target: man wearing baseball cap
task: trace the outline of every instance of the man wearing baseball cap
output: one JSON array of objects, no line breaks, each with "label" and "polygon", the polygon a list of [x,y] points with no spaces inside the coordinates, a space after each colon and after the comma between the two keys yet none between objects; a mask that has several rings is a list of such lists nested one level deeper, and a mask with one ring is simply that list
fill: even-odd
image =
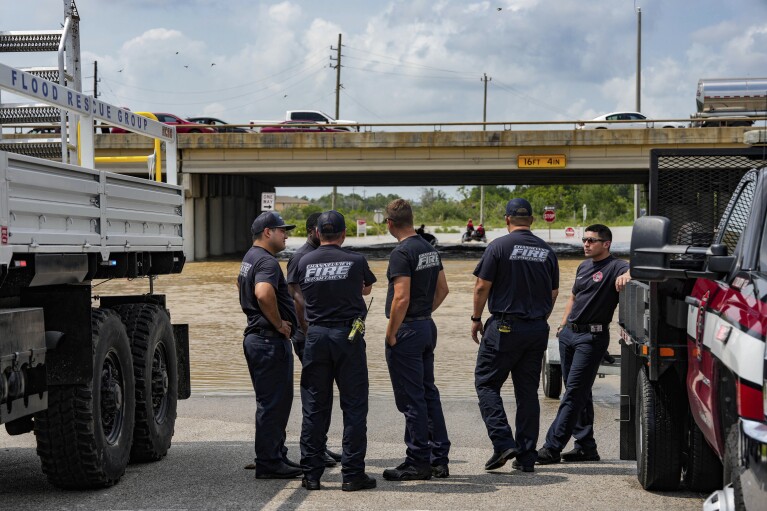
[{"label": "man wearing baseball cap", "polygon": [[[543,356],[547,346],[549,329],[547,319],[551,312],[558,293],[559,279],[558,261],[551,247],[530,231],[533,219],[531,203],[521,198],[514,198],[507,203],[505,219],[509,234],[490,242],[474,272],[477,278],[474,291],[471,334],[475,343],[480,344],[475,371],[475,387],[478,395],[481,414],[493,446],[493,454],[485,464],[486,471],[502,467],[509,459],[515,458],[512,468],[533,473],[536,459],[536,444],[539,432],[540,406],[537,393]],[[516,401],[516,435],[511,430],[499,391],[510,375],[512,379]],[[484,324],[481,317],[487,302],[490,316]],[[482,334],[481,344],[477,334]]]},{"label": "man wearing baseball cap", "polygon": [[241,306],[248,319],[244,334],[243,348],[256,396],[257,405],[255,443],[255,477],[261,479],[285,479],[301,476],[300,466],[288,459],[285,444],[286,428],[293,400],[293,362],[290,337],[297,320],[293,301],[289,294],[287,284],[275,255],[284,249],[288,233],[295,225],[286,224],[279,213],[268,211],[258,216],[252,224],[253,244],[243,259],[237,281]]},{"label": "man wearing baseball cap", "polygon": [[368,379],[365,339],[356,329],[355,320],[365,320],[366,306],[362,295],[369,295],[375,279],[364,256],[341,248],[346,232],[344,216],[332,209],[321,214],[317,221],[320,246],[302,257],[298,265],[297,274],[304,301],[305,318],[308,324],[302,363],[301,390],[303,417],[301,437],[301,463],[304,474],[302,486],[308,490],[321,490],[320,479],[325,470],[326,436],[331,410],[333,381],[337,384],[344,425],[342,447],[342,491],[354,491],[376,488],[376,480],[365,473],[365,459],[367,443]]}]

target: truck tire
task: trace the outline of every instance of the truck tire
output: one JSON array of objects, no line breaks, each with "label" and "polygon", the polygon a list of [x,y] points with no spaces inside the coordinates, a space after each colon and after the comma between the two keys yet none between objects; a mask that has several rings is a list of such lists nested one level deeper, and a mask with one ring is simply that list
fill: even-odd
[{"label": "truck tire", "polygon": [[544,358],[542,372],[542,383],[544,395],[549,398],[554,399],[559,399],[562,388],[562,373],[560,364],[549,364]]},{"label": "truck tire", "polygon": [[125,329],[118,315],[108,310],[94,309],[92,315],[93,376],[89,384],[50,386],[48,394],[48,409],[35,415],[35,433],[37,441],[37,452],[41,460],[43,471],[53,485],[67,489],[84,489],[110,486],[116,483],[124,473],[128,463],[133,435],[135,396],[132,359]]},{"label": "truck tire", "polygon": [[687,489],[692,491],[710,493],[722,487],[722,464],[717,454],[710,446],[692,417],[688,413],[687,448],[682,464],[682,479]]},{"label": "truck tire", "polygon": [[745,511],[746,509],[743,496],[741,476],[743,468],[740,462],[739,441],[740,430],[737,423],[729,427],[725,441],[725,450],[723,458],[723,487],[732,483],[734,496],[735,508],[738,511]]},{"label": "truck tire", "polygon": [[678,410],[684,406],[679,397],[679,390],[672,374],[665,373],[658,382],[651,382],[644,370],[640,370],[637,379],[637,396],[636,445],[638,480],[645,490],[669,491],[678,489],[680,482],[682,433]]},{"label": "truck tire", "polygon": [[145,304],[130,304],[113,307],[124,323],[131,347],[135,380],[135,425],[130,461],[135,462],[157,461],[166,455],[172,441],[177,413],[178,376],[175,339],[169,317],[165,310],[157,305]]}]

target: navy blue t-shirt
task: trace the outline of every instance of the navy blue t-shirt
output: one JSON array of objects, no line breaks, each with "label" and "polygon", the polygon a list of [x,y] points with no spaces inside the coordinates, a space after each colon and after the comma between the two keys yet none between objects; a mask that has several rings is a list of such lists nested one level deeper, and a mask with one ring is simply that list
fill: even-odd
[{"label": "navy blue t-shirt", "polygon": [[434,296],[439,273],[443,268],[439,254],[432,246],[420,236],[415,235],[404,239],[391,253],[387,270],[388,288],[385,309],[385,314],[388,319],[394,294],[394,279],[400,276],[411,277],[410,298],[406,316],[414,317],[431,315]]},{"label": "navy blue t-shirt", "polygon": [[585,324],[608,323],[612,321],[613,315],[619,301],[619,294],[615,287],[615,282],[618,277],[629,270],[629,263],[611,255],[601,261],[595,262],[591,259],[587,259],[579,265],[572,291],[575,298],[568,320],[571,323]]},{"label": "navy blue t-shirt", "polygon": [[559,269],[557,257],[551,247],[528,229],[514,231],[494,240],[489,244],[475,270],[473,275],[493,283],[489,295],[488,308],[491,313],[496,314],[502,313],[527,319],[545,318],[551,311],[553,304],[551,291],[559,288]]},{"label": "navy blue t-shirt", "polygon": [[306,321],[310,323],[322,321],[349,321],[366,314],[366,305],[362,295],[363,288],[376,282],[376,278],[370,270],[367,260],[361,255],[335,245],[321,245],[315,250],[304,255],[299,262],[297,271],[298,279],[304,299]]},{"label": "navy blue t-shirt", "polygon": [[299,282],[297,272],[299,262],[304,255],[313,251],[319,246],[313,244],[307,240],[307,242],[296,250],[290,257],[287,264],[287,284],[298,284]]},{"label": "navy blue t-shirt", "polygon": [[291,322],[294,328],[297,323],[296,314],[293,300],[289,294],[286,281],[276,258],[264,248],[252,246],[243,259],[238,277],[240,303],[243,311],[246,315],[248,323],[244,333],[246,335],[253,333],[255,329],[262,328],[274,330],[280,325],[274,325],[263,315],[255,294],[255,287],[257,283],[266,282],[274,286],[280,318]]}]

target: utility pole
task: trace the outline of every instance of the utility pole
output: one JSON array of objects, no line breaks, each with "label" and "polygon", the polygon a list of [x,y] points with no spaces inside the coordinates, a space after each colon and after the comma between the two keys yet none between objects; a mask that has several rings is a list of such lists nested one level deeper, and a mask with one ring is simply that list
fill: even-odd
[{"label": "utility pole", "polygon": [[[483,131],[486,131],[486,127],[487,117],[487,90],[488,82],[492,80],[492,78],[488,77],[486,73],[483,73],[483,77],[481,79],[484,83],[483,113]],[[484,185],[480,185],[480,224],[484,224],[484,206],[485,194]]]},{"label": "utility pole", "polygon": [[[641,7],[636,7],[637,21],[637,47],[636,70],[636,99],[635,103],[636,108],[636,112],[641,112]],[[634,184],[634,220],[638,218],[640,210],[640,188],[638,184]]]},{"label": "utility pole", "polygon": [[636,11],[637,17],[637,47],[636,70],[636,111],[641,112],[641,8],[637,7]]},{"label": "utility pole", "polygon": [[98,91],[98,84],[100,81],[98,78],[98,65],[97,61],[94,61],[94,80],[93,84],[94,94],[94,98],[97,98],[101,95]]},{"label": "utility pole", "polygon": [[[341,61],[342,55],[341,51],[342,45],[342,34],[339,34],[337,48],[331,46],[331,50],[335,49],[337,52],[335,60],[331,55],[330,59],[336,61],[336,66],[330,65],[336,69],[336,87],[335,110],[335,118],[340,119],[340,101],[341,79]],[[337,188],[334,184],[331,199],[331,209],[335,209],[337,190]]]}]

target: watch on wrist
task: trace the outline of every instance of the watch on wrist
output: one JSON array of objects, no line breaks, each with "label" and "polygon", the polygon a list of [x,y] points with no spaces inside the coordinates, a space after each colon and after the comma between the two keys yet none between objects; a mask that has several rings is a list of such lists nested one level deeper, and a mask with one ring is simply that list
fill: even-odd
[{"label": "watch on wrist", "polygon": [[481,316],[475,317],[476,316],[471,316],[471,321],[474,322],[481,322]]}]

